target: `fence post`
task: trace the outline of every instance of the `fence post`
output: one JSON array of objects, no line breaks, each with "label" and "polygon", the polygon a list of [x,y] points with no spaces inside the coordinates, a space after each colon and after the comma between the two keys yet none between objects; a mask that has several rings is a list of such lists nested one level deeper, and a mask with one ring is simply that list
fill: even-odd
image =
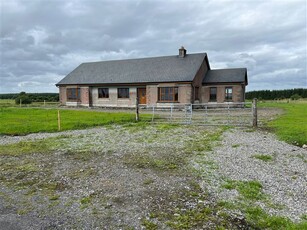
[{"label": "fence post", "polygon": [[190,125],[192,123],[193,113],[193,104],[190,104],[190,110],[191,108],[190,117]]},{"label": "fence post", "polygon": [[22,99],[20,99],[20,108],[22,105]]},{"label": "fence post", "polygon": [[208,116],[207,105],[205,105],[205,117],[204,121],[206,124],[207,119],[208,121]]},{"label": "fence post", "polygon": [[228,101],[228,106],[227,111],[228,109],[227,121],[227,125],[231,124],[230,123],[230,108],[229,103]]},{"label": "fence post", "polygon": [[257,127],[258,123],[257,122],[257,98],[254,98],[253,101],[252,106],[253,120],[253,127]]},{"label": "fence post", "polygon": [[152,117],[152,123],[154,120],[155,108],[153,104]]},{"label": "fence post", "polygon": [[58,110],[58,131],[62,130],[61,129],[61,125],[60,116],[60,110]]},{"label": "fence post", "polygon": [[139,121],[139,101],[137,96],[136,99],[136,121]]}]

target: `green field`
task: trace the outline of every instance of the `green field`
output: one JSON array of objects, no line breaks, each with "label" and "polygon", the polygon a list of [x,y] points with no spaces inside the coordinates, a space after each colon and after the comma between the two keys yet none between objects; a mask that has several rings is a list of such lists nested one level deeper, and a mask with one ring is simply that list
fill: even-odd
[{"label": "green field", "polygon": [[[57,103],[34,103],[27,106],[23,105],[20,109],[19,105],[15,105],[13,100],[0,100],[0,134],[20,135],[37,132],[53,132],[58,131],[57,108],[56,109]],[[285,113],[274,120],[266,122],[266,127],[277,134],[280,139],[292,144],[300,146],[307,143],[307,100],[301,100],[297,101],[269,101],[259,102],[258,104],[260,108],[269,108],[269,107],[285,109]],[[70,110],[60,109],[61,123],[61,130],[67,130],[78,129],[115,123],[134,122],[135,116],[133,112],[127,113],[111,113],[83,110]],[[147,115],[141,114],[141,118],[146,119]]]},{"label": "green field", "polygon": [[14,100],[10,99],[0,99],[0,108],[7,107],[20,107],[24,108],[35,107],[55,107],[59,106],[59,102],[33,102],[30,104],[26,105],[22,104],[23,105],[17,104],[16,104]]},{"label": "green field", "polygon": [[[22,135],[30,133],[43,132],[54,132],[58,131],[58,109],[28,108],[0,108],[0,134],[17,135]],[[60,124],[61,130],[66,130],[81,129],[94,126],[98,126],[116,123],[135,122],[135,113],[112,113],[92,111],[68,110],[60,110]]]},{"label": "green field", "polygon": [[285,112],[284,114],[269,122],[265,125],[274,131],[280,139],[292,144],[300,146],[307,143],[307,100],[302,100],[300,101],[296,101],[270,102],[266,102],[258,103],[259,107],[265,108],[270,107],[283,109]]}]

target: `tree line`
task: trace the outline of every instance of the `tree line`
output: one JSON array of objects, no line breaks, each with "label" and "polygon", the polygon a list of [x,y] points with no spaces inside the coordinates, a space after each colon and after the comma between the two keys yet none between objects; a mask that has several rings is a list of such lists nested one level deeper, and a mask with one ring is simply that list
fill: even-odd
[{"label": "tree line", "polygon": [[251,99],[256,98],[260,100],[274,100],[289,99],[296,100],[300,98],[307,98],[307,88],[296,88],[298,89],[294,89],[274,90],[262,90],[246,92],[246,99]]},{"label": "tree line", "polygon": [[19,102],[21,98],[22,102],[22,103],[29,104],[32,102],[45,102],[43,101],[50,102],[58,102],[59,100],[59,94],[57,93],[33,93],[19,92],[21,93],[4,94],[0,94],[0,99],[11,99]]}]

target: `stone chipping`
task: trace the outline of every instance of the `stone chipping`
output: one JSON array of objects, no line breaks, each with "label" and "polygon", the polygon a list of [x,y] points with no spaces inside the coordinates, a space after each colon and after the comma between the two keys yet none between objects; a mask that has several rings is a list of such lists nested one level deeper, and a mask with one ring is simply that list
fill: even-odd
[{"label": "stone chipping", "polygon": [[[97,151],[97,162],[79,163],[70,162],[62,163],[67,159],[61,151],[54,154],[56,159],[50,159],[54,168],[54,177],[75,188],[74,192],[63,191],[60,199],[68,203],[71,199],[89,196],[93,193],[99,196],[100,192],[108,194],[112,202],[103,203],[104,207],[100,212],[105,212],[106,221],[115,222],[122,221],[123,225],[131,221],[133,226],[138,226],[142,216],[150,211],[146,204],[157,196],[163,198],[164,194],[177,189],[184,188],[187,178],[171,177],[154,174],[150,171],[131,170],[116,160],[135,148],[148,149],[153,152],[161,148],[168,149],[180,147],[181,149],[191,136],[205,128],[188,126],[180,126],[174,129],[177,133],[165,138],[163,143],[150,142],[142,143],[142,138],[149,134],[158,136],[159,132],[156,128],[150,127],[134,132],[123,127],[114,125],[108,128],[96,128],[55,133],[40,133],[23,136],[0,136],[0,145],[11,144],[23,141],[34,141],[54,137],[81,137],[76,139],[68,138],[65,146],[66,150],[77,151],[79,147],[86,145],[92,150]],[[214,201],[225,200],[237,200],[239,195],[236,190],[220,189],[226,179],[243,181],[258,180],[262,185],[264,194],[268,195],[272,203],[280,205],[280,209],[273,208],[264,203],[259,203],[268,213],[288,217],[294,221],[301,221],[301,216],[307,213],[307,175],[307,150],[278,140],[275,135],[259,129],[233,128],[224,132],[221,139],[211,151],[198,156],[213,164],[210,168],[199,165],[193,165],[205,175],[202,185],[203,189],[208,191]],[[74,218],[82,219],[87,210],[75,211],[81,209],[73,204],[66,215],[60,213],[53,213],[42,218],[38,215],[26,216],[16,215],[16,208],[4,206],[4,201],[0,199],[0,222],[11,228],[22,229],[22,223],[35,229],[44,226],[65,227],[78,226]],[[91,171],[95,172],[89,181],[78,179],[72,180],[73,176],[67,177],[60,175],[70,169],[86,173]],[[84,219],[83,227],[90,228],[97,225],[97,219]],[[149,190],[144,190],[142,182],[149,179],[153,181]],[[272,160],[266,161],[255,158],[254,155],[270,155]],[[16,192],[13,197],[18,198],[20,194]],[[101,183],[106,187],[98,187]],[[139,140],[132,144],[132,140]],[[42,162],[42,166],[48,162],[46,162]],[[114,161],[114,165],[109,163]]]},{"label": "stone chipping", "polygon": [[[275,135],[264,131],[258,130],[253,131],[241,129],[231,129],[223,134],[221,144],[214,149],[213,153],[208,157],[216,163],[217,167],[212,176],[214,183],[210,183],[209,190],[220,200],[233,200],[238,197],[238,193],[233,190],[221,190],[220,186],[226,179],[242,181],[250,181],[254,180],[259,181],[262,185],[264,194],[268,195],[272,203],[281,207],[278,209],[271,208],[264,204],[260,204],[268,213],[288,217],[295,221],[299,221],[301,216],[307,213],[307,152],[305,149],[291,145],[277,139]],[[266,155],[272,157],[267,161],[256,158],[255,155]]]}]

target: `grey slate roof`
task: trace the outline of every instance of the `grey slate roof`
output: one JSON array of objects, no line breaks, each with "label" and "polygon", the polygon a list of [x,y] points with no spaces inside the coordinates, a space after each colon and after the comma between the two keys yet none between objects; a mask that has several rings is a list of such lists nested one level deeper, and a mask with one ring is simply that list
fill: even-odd
[{"label": "grey slate roof", "polygon": [[203,84],[218,83],[245,83],[246,85],[248,84],[247,79],[247,69],[245,68],[234,68],[230,69],[224,69],[208,70],[203,80]]},{"label": "grey slate roof", "polygon": [[163,82],[192,81],[194,78],[202,63],[207,55],[206,53],[199,53],[195,54],[188,54],[183,58],[178,57],[178,55],[170,56],[148,58],[106,61],[87,63],[83,63],[70,73],[58,83],[55,85],[82,84],[108,84],[131,83]]}]

